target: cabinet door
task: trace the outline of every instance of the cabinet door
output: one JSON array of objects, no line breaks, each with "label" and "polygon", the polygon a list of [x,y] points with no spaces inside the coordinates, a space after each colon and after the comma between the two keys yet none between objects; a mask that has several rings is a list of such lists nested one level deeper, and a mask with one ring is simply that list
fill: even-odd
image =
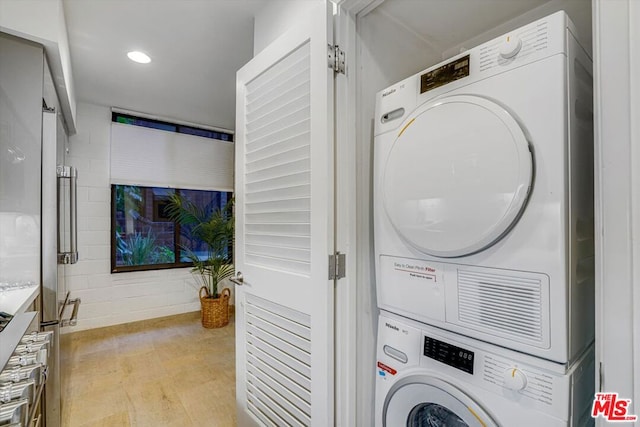
[{"label": "cabinet door", "polygon": [[3,280],[39,282],[40,278],[41,142],[42,99],[43,81],[43,48],[0,33],[0,276]]},{"label": "cabinet door", "polygon": [[333,424],[334,394],[333,280],[328,280],[328,254],[333,253],[334,234],[333,73],[327,66],[327,45],[332,43],[332,15],[328,4],[323,4],[324,9],[312,14],[313,19],[303,20],[265,49],[239,71],[237,76],[236,177],[236,269],[243,278],[243,285],[237,285],[236,354],[238,417],[239,425],[262,425],[325,426]]}]

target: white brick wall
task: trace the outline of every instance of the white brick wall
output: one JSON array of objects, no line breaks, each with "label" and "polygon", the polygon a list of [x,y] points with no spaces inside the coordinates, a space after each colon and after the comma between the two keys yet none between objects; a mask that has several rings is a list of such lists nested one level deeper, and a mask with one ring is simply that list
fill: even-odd
[{"label": "white brick wall", "polygon": [[73,296],[82,298],[77,327],[63,328],[64,332],[88,329],[199,310],[200,306],[194,282],[188,269],[165,270],[110,274],[110,225],[110,183],[109,168],[111,112],[109,108],[85,103],[79,103],[77,113],[77,134],[70,138],[70,151],[67,157],[67,163],[78,168],[78,245],[80,260],[77,264],[66,267],[66,287]]}]

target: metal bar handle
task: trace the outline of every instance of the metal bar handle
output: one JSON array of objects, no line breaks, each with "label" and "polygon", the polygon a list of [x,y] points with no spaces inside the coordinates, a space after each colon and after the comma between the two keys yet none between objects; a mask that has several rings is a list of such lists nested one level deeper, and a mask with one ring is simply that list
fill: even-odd
[{"label": "metal bar handle", "polygon": [[60,226],[58,229],[58,262],[61,264],[74,264],[78,261],[77,240],[77,169],[69,166],[57,166],[58,184],[58,217],[63,219],[64,211],[61,202],[61,197],[63,190],[62,179],[69,179],[69,217],[70,245],[69,252],[65,252],[62,247],[63,243]]},{"label": "metal bar handle", "polygon": [[70,238],[70,251],[73,258],[70,263],[75,264],[77,261],[77,253],[78,255],[77,246],[77,170],[74,168],[70,168]]},{"label": "metal bar handle", "polygon": [[63,227],[61,223],[64,219],[64,212],[61,200],[61,196],[63,193],[62,176],[61,178],[62,171],[62,167],[58,165],[57,170],[57,228],[57,241],[58,263],[61,264],[61,255],[63,250],[63,238],[62,233]]},{"label": "metal bar handle", "polygon": [[[62,327],[67,326],[77,326],[77,320],[79,309],[81,303],[81,299],[79,298],[72,299],[68,299],[70,293],[67,293],[67,297],[64,302],[61,311],[60,316],[62,320],[60,323]],[[69,319],[62,319],[62,314],[64,313],[64,308],[68,305],[73,305],[72,313]]]},{"label": "metal bar handle", "polygon": [[69,302],[70,296],[70,291],[67,291],[65,298],[63,301],[60,301],[60,308],[58,317],[62,322],[64,311]]},{"label": "metal bar handle", "polygon": [[77,319],[78,315],[79,307],[81,303],[81,299],[80,298],[76,298],[72,300],[70,300],[70,303],[73,303],[73,308],[71,316],[69,320],[69,325],[72,326],[76,326],[77,324]]}]

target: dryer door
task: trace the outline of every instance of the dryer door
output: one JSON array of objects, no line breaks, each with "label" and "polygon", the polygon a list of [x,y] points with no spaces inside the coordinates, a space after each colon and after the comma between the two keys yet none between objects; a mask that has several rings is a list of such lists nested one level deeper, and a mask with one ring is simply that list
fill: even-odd
[{"label": "dryer door", "polygon": [[386,400],[383,412],[383,426],[432,427],[497,427],[495,421],[474,401],[458,389],[446,382],[429,376],[417,376],[402,380],[392,388]]},{"label": "dryer door", "polygon": [[523,130],[516,120],[507,110],[490,100],[476,96],[459,95],[445,98],[424,105],[408,118],[391,148],[383,173],[382,198],[388,218],[399,235],[412,246],[424,253],[441,257],[459,257],[480,251],[494,244],[511,229],[523,211],[532,184],[533,162],[527,139]]}]

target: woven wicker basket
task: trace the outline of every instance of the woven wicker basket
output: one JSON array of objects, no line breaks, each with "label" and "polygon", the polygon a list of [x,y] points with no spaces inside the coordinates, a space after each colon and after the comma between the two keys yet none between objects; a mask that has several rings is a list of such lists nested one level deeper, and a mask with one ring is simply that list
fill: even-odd
[{"label": "woven wicker basket", "polygon": [[223,289],[218,298],[213,298],[209,296],[206,288],[202,287],[199,292],[201,307],[201,316],[202,326],[205,328],[217,328],[225,326],[229,323],[229,305],[230,291],[227,287]]}]

